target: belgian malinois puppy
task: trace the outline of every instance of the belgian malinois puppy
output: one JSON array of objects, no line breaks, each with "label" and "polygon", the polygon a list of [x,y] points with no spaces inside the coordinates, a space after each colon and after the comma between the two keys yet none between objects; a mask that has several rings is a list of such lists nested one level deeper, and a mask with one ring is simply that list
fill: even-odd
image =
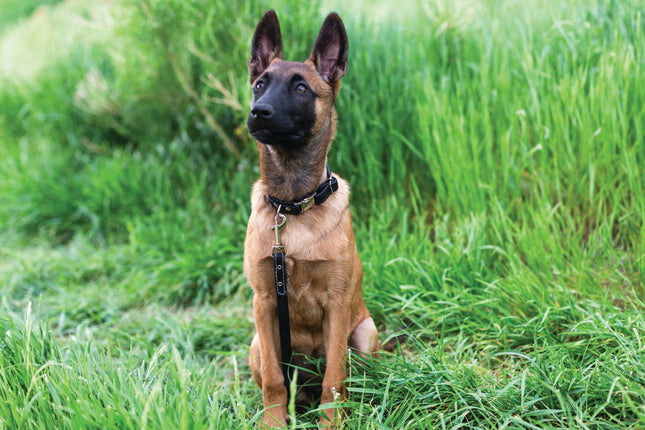
[{"label": "belgian malinois puppy", "polygon": [[255,381],[261,387],[265,409],[263,421],[267,427],[286,425],[288,390],[282,369],[281,336],[277,304],[278,267],[271,255],[276,243],[285,254],[289,333],[293,354],[326,357],[326,367],[322,382],[321,403],[324,409],[322,425],[340,425],[341,416],[333,401],[345,399],[345,359],[348,346],[367,356],[376,356],[379,349],[376,327],[362,298],[362,266],[356,247],[349,206],[349,187],[346,181],[331,172],[327,166],[327,156],[336,132],[336,115],[334,106],[340,87],[340,80],[347,71],[348,42],[343,22],[336,13],[331,13],[322,25],[309,58],[302,62],[284,61],[280,29],[275,11],[269,9],[260,20],[253,37],[248,67],[253,94],[247,125],[250,133],[258,142],[260,178],[253,186],[251,198],[252,206],[245,243],[244,272],[254,292],[253,309],[257,332],[251,344],[249,361]]}]

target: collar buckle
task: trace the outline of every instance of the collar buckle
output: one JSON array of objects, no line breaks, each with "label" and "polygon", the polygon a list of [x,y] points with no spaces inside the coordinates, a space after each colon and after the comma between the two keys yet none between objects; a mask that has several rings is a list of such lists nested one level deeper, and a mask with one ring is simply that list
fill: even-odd
[{"label": "collar buckle", "polygon": [[314,196],[315,198],[315,194],[312,194],[301,201],[295,204],[296,206],[300,206],[300,213],[304,212],[309,209],[314,205],[315,201]]}]

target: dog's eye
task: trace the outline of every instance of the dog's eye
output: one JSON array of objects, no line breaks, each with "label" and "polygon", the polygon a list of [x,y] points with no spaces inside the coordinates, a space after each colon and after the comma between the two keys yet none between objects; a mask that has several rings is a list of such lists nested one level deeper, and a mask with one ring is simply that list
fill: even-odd
[{"label": "dog's eye", "polygon": [[303,84],[298,84],[295,89],[297,92],[301,93],[305,93],[307,91],[307,87]]},{"label": "dog's eye", "polygon": [[265,85],[263,81],[258,81],[255,86],[255,89],[260,90],[264,89]]}]

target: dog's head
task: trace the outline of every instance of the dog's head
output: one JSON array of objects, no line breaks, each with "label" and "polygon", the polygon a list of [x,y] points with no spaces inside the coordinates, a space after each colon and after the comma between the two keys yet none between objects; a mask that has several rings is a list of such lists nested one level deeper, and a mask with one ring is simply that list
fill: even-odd
[{"label": "dog's head", "polygon": [[295,62],[283,61],[282,41],[279,24],[276,14],[273,10],[269,10],[262,17],[254,33],[248,67],[253,93],[250,112],[247,123],[250,134],[261,143],[269,145],[297,145],[305,143],[333,120],[334,103],[340,87],[340,80],[347,70],[348,43],[345,29],[342,21],[336,13],[329,14],[322,25],[309,58],[303,62]]}]

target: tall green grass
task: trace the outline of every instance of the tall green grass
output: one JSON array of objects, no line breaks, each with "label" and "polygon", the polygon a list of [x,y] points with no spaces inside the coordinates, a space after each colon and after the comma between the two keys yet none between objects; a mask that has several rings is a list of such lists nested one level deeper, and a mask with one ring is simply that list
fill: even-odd
[{"label": "tall green grass", "polygon": [[[258,173],[255,145],[244,130],[250,96],[246,68],[250,39],[259,17],[269,6],[278,10],[287,60],[302,60],[307,56],[326,13],[336,9],[344,19],[350,40],[350,62],[337,105],[340,126],[329,160],[332,170],[350,181],[357,245],[364,263],[364,298],[385,338],[402,329],[410,339],[395,353],[368,364],[351,355],[347,428],[639,428],[645,425],[644,275],[645,271],[645,93],[643,1],[604,0],[561,2],[410,1],[395,7],[385,2],[327,2],[314,8],[290,1],[199,2],[143,0],[102,5],[65,1],[34,16],[14,5],[0,21],[0,41],[34,29],[37,19],[71,23],[50,36],[65,44],[54,56],[37,42],[20,53],[47,64],[0,75],[0,393],[0,428],[253,428],[261,412],[261,396],[250,375],[246,354],[253,331],[250,294],[241,267],[250,188]],[[292,428],[316,428],[316,408],[293,420]]]}]

